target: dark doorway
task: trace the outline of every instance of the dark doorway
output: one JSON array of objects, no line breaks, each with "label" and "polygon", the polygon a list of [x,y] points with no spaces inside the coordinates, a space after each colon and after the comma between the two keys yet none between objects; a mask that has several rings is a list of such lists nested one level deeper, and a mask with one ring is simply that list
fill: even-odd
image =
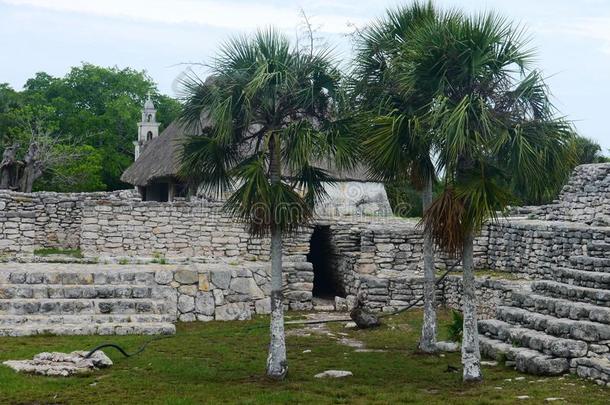
[{"label": "dark doorway", "polygon": [[343,296],[344,294],[340,288],[341,282],[337,269],[336,251],[333,247],[331,231],[329,226],[316,226],[310,240],[310,248],[306,259],[313,264],[314,276],[313,296],[315,297],[332,299],[336,296]]}]

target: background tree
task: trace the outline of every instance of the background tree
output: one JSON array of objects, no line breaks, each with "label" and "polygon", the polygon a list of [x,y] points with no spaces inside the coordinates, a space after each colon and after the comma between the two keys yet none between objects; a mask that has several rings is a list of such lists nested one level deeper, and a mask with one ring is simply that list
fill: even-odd
[{"label": "background tree", "polygon": [[34,111],[52,111],[54,127],[51,134],[64,149],[74,147],[74,154],[81,157],[75,164],[96,177],[83,182],[67,183],[61,179],[74,168],[48,173],[41,178],[35,188],[46,188],[56,191],[88,191],[108,189],[113,190],[131,187],[119,181],[121,173],[133,162],[133,142],[136,137],[136,124],[140,119],[141,109],[148,92],[152,91],[152,97],[158,110],[158,120],[167,126],[179,114],[179,103],[175,100],[159,94],[153,81],[146,73],[131,69],[107,68],[85,63],[80,66],[72,68],[66,76],[59,78],[40,72],[27,81],[22,92],[15,92],[6,85],[0,86],[0,133],[3,137],[0,148],[10,146],[18,133],[23,131],[18,118],[23,115],[24,108]]},{"label": "background tree", "polygon": [[314,201],[326,196],[322,183],[331,180],[328,173],[315,162],[329,162],[332,157],[340,168],[353,164],[352,151],[358,143],[353,139],[344,139],[328,122],[335,116],[339,73],[328,53],[324,51],[306,52],[294,48],[284,36],[273,30],[257,32],[253,37],[238,37],[224,44],[210,69],[210,78],[205,82],[193,76],[185,81],[185,101],[182,119],[195,134],[186,142],[183,163],[183,176],[196,184],[202,184],[206,192],[221,195],[231,192],[225,204],[225,209],[248,224],[253,236],[271,236],[271,338],[267,363],[267,376],[276,379],[283,379],[287,371],[286,350],[284,332],[282,287],[282,237],[311,220]]},{"label": "background tree", "polygon": [[[418,117],[429,104],[433,95],[428,90],[405,92],[400,88],[402,48],[410,41],[411,32],[418,25],[431,23],[436,20],[436,12],[431,3],[423,4],[415,3],[409,6],[389,10],[384,18],[357,32],[354,38],[355,49],[354,66],[351,77],[350,90],[362,122],[363,149],[373,176],[386,182],[407,184],[420,194],[422,211],[426,210],[432,201],[435,170],[431,155],[432,144],[426,134],[427,130]],[[436,352],[436,330],[434,246],[430,231],[425,229],[423,237],[424,275],[424,316],[419,347],[424,352]]]},{"label": "background tree", "polygon": [[547,96],[547,89],[539,72],[531,68],[532,51],[526,48],[521,31],[504,19],[492,14],[470,17],[457,12],[451,12],[412,31],[409,40],[403,45],[401,88],[406,93],[435,94],[421,120],[425,121],[438,159],[438,168],[444,173],[442,193],[435,199],[423,218],[426,229],[433,234],[437,244],[449,253],[462,256],[463,272],[463,305],[464,319],[462,349],[463,379],[467,382],[482,379],[477,329],[473,255],[473,239],[485,223],[494,220],[513,198],[512,190],[517,186],[536,196],[543,195],[549,184],[561,184],[573,162],[573,130],[569,124],[557,116]]}]

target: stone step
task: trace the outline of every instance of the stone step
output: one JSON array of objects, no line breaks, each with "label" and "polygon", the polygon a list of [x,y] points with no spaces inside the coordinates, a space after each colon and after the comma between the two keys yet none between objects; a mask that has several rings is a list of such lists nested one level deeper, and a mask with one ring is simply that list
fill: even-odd
[{"label": "stone step", "polygon": [[519,371],[537,375],[560,375],[570,370],[570,364],[567,358],[556,358],[541,353],[535,350],[521,347],[517,347],[499,340],[489,338],[483,335],[479,335],[479,342],[480,350],[482,355],[500,361],[507,360],[515,362],[515,368]]},{"label": "stone step", "polygon": [[176,322],[176,314],[133,314],[129,315],[115,314],[110,315],[102,314],[96,315],[0,315],[0,327],[12,325],[46,325],[69,324],[80,324],[84,325],[89,324],[116,323],[161,323]]},{"label": "stone step", "polygon": [[547,280],[540,280],[532,283],[531,288],[533,292],[557,298],[565,298],[574,301],[586,302],[604,306],[610,306],[610,290],[583,287]]},{"label": "stone step", "polygon": [[516,326],[500,320],[492,319],[487,320],[482,320],[478,322],[479,333],[500,340],[516,345],[538,351],[543,354],[563,358],[574,358],[586,356],[588,351],[588,346],[585,342],[577,340],[561,338],[549,335],[543,332]]},{"label": "stone step", "polygon": [[601,385],[604,384],[608,386],[610,382],[610,360],[603,358],[587,357],[585,358],[573,359],[570,364],[571,372],[575,373],[580,377],[594,380]]},{"label": "stone step", "polygon": [[101,299],[110,298],[158,298],[163,296],[163,294],[171,294],[172,288],[170,287],[120,284],[101,285],[56,284],[0,284],[0,299],[27,298],[47,298],[90,299],[97,298]]},{"label": "stone step", "polygon": [[550,271],[549,278],[557,282],[584,287],[596,289],[610,289],[610,273],[602,272],[594,272],[590,271],[559,267],[560,268],[552,268]]},{"label": "stone step", "polygon": [[569,257],[570,264],[575,268],[581,270],[591,271],[598,272],[610,272],[610,258],[602,258],[580,255],[578,255]]},{"label": "stone step", "polygon": [[527,328],[543,332],[553,336],[568,339],[574,339],[592,343],[610,340],[610,325],[587,321],[581,321],[563,318],[559,318],[549,315],[542,314],[516,307],[498,306],[496,315],[497,319],[513,324],[520,325]]},{"label": "stone step", "polygon": [[559,318],[567,318],[575,320],[586,320],[606,324],[610,324],[610,308],[586,303],[572,301],[560,298],[555,298],[532,293],[527,291],[514,291],[511,295],[512,305],[520,308],[527,309],[534,312],[555,316]]},{"label": "stone step", "polygon": [[64,265],[64,269],[60,268],[51,268],[47,271],[42,269],[37,265],[28,268],[17,270],[12,270],[4,268],[0,272],[0,285],[29,284],[53,284],[76,285],[102,285],[129,284],[150,285],[154,284],[155,276],[155,270],[106,269],[105,267],[89,265],[81,270],[66,270]]},{"label": "stone step", "polygon": [[31,314],[64,315],[72,315],[76,314],[83,315],[106,314],[165,314],[173,312],[173,304],[164,300],[140,299],[0,299],[0,315],[27,315]]},{"label": "stone step", "polygon": [[154,335],[158,334],[165,335],[175,334],[175,326],[171,323],[157,323],[136,322],[132,323],[111,323],[89,324],[68,324],[46,325],[25,325],[6,327],[0,325],[0,336],[11,336],[50,335],[127,335],[131,334]]}]

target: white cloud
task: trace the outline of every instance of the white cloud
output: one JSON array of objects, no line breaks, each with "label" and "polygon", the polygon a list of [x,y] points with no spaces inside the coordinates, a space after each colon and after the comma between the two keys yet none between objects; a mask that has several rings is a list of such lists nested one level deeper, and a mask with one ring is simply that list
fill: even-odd
[{"label": "white cloud", "polygon": [[579,18],[576,22],[565,26],[565,31],[579,36],[601,42],[602,51],[605,53],[610,54],[610,17],[591,17],[589,18]]},{"label": "white cloud", "polygon": [[[0,0],[4,3],[19,6],[29,6],[57,11],[81,13],[106,17],[125,18],[141,21],[176,24],[184,23],[199,24],[228,29],[251,29],[262,26],[272,25],[285,29],[294,29],[299,23],[299,18],[298,8],[266,4],[261,1],[251,1],[183,0],[168,1],[160,0],[91,0],[87,1],[69,0]],[[322,26],[323,31],[331,33],[342,33],[350,31],[348,20],[354,23],[362,23],[360,17],[350,18],[343,15],[328,14],[315,15],[316,23]]]}]

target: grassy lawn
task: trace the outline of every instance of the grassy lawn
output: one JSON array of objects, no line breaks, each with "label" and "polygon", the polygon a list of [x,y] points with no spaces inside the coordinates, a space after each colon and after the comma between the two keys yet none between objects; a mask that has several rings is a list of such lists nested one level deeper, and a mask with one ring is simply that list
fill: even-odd
[{"label": "grassy lawn", "polygon": [[[113,367],[84,376],[67,378],[55,378],[17,374],[5,367],[0,367],[0,403],[33,404],[43,403],[166,404],[237,403],[246,404],[291,403],[379,404],[400,403],[503,404],[516,403],[518,396],[529,395],[528,403],[540,403],[552,396],[566,399],[555,403],[607,404],[610,390],[571,376],[550,378],[522,375],[501,365],[484,367],[485,381],[479,384],[463,385],[460,373],[447,372],[448,366],[460,367],[459,353],[430,356],[418,354],[416,348],[421,312],[413,311],[386,320],[385,325],[377,330],[364,331],[346,330],[341,323],[328,326],[337,338],[343,337],[342,332],[365,343],[368,349],[382,349],[386,352],[358,352],[325,335],[295,336],[288,337],[289,377],[281,383],[269,381],[264,377],[267,339],[266,318],[259,318],[250,322],[223,322],[179,324],[177,337],[153,342],[144,353],[127,360],[111,349],[106,350],[115,362]],[[0,360],[29,358],[41,351],[70,351],[89,348],[107,341],[117,342],[130,350],[134,350],[150,337],[135,336],[109,337],[90,336],[82,337],[39,336],[23,338],[0,338]],[[355,376],[337,380],[316,380],[313,375],[328,369],[351,370]],[[450,315],[442,313],[440,322],[447,323]]]}]

